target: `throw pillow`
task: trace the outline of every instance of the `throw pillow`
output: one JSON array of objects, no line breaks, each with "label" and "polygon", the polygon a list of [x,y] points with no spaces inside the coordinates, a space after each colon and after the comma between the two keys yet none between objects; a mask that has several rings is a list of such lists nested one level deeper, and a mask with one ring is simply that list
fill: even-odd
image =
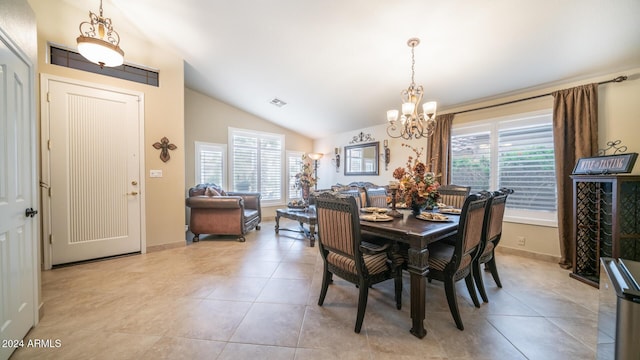
[{"label": "throw pillow", "polygon": [[215,188],[211,187],[207,187],[205,191],[205,195],[208,196],[219,196],[221,195]]}]

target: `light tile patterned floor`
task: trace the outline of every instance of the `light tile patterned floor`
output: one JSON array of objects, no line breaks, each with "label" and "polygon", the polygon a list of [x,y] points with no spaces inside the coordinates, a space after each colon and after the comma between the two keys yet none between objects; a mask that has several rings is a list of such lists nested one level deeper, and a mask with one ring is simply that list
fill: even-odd
[{"label": "light tile patterned floor", "polygon": [[[41,273],[45,315],[27,338],[60,340],[60,348],[20,348],[11,359],[341,359],[594,359],[596,347],[598,294],[596,289],[572,279],[558,264],[500,253],[497,259],[504,288],[498,289],[488,273],[484,274],[490,302],[478,309],[473,306],[463,281],[458,283],[458,301],[466,330],[458,331],[449,312],[442,283],[435,281],[427,286],[427,337],[419,340],[410,334],[408,274],[405,278],[402,311],[395,310],[392,281],[376,285],[371,292],[361,334],[353,333],[358,293],[354,286],[337,278],[330,287],[323,308],[317,305],[321,281],[322,262],[318,250],[296,233],[286,232],[274,235],[274,222],[265,222],[260,231],[253,231],[243,244],[229,238],[205,238],[200,242],[179,248],[56,269]],[[282,219],[282,227],[293,227],[295,223]]]}]

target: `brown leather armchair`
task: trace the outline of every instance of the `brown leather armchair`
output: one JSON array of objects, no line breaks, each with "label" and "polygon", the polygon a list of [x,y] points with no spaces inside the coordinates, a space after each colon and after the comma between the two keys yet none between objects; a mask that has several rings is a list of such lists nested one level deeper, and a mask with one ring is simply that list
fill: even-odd
[{"label": "brown leather armchair", "polygon": [[191,209],[190,214],[189,230],[195,235],[193,241],[198,242],[200,234],[225,235],[238,235],[240,243],[245,241],[245,234],[253,229],[260,230],[261,214],[260,193],[236,192],[225,192],[218,186],[214,184],[199,184],[189,190],[189,196],[186,200],[186,206]]}]

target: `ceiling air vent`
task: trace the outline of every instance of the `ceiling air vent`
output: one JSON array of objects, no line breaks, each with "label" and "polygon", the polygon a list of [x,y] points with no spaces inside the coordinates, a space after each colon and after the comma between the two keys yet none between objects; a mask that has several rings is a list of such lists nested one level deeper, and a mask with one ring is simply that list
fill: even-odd
[{"label": "ceiling air vent", "polygon": [[276,98],[275,98],[271,100],[270,103],[278,107],[283,107],[288,104],[284,101],[280,99]]}]

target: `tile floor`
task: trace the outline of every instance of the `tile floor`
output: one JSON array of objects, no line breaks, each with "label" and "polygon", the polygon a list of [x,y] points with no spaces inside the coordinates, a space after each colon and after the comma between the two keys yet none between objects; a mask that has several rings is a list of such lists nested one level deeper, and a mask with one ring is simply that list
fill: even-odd
[{"label": "tile floor", "polygon": [[[427,286],[427,336],[420,340],[410,334],[408,274],[405,278],[402,311],[395,310],[392,281],[376,285],[371,292],[361,334],[353,333],[358,293],[354,286],[337,278],[330,287],[323,308],[317,305],[321,279],[322,262],[317,247],[311,248],[301,235],[291,232],[273,233],[274,222],[265,222],[261,231],[252,232],[244,244],[228,238],[207,238],[184,247],[56,269],[41,273],[45,315],[26,338],[60,340],[59,348],[20,348],[14,354],[12,359],[372,359],[594,359],[596,350],[598,293],[596,289],[570,278],[567,272],[554,263],[500,253],[498,259],[503,288],[498,290],[488,273],[484,273],[490,301],[478,309],[473,306],[463,281],[458,283],[458,300],[466,330],[458,331],[449,312],[442,283],[435,281]],[[282,228],[296,225],[282,218]]]}]

